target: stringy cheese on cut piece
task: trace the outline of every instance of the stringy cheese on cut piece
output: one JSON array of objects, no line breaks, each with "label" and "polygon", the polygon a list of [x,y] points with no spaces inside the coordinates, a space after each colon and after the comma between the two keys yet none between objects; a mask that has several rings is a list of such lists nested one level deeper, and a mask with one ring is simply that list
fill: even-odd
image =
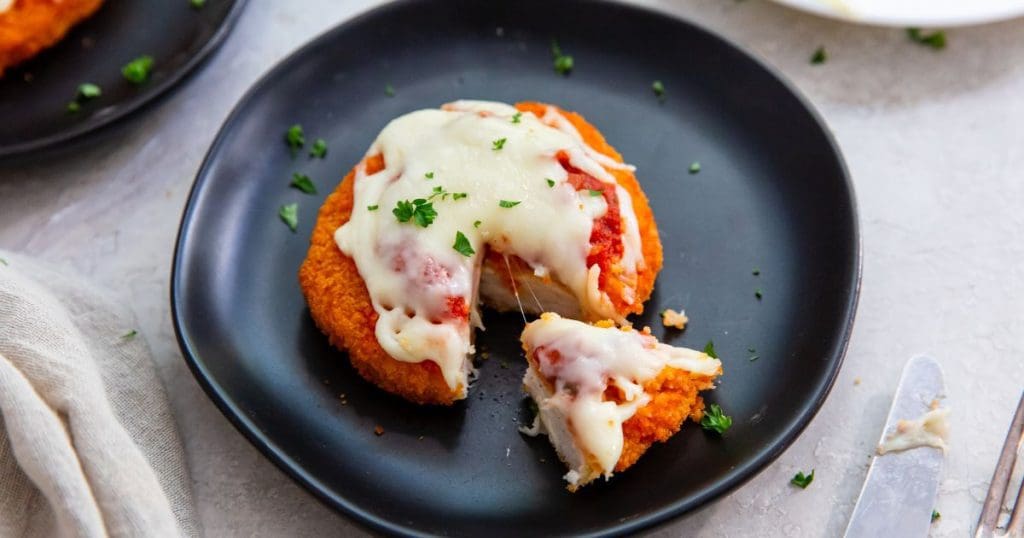
[{"label": "stringy cheese on cut piece", "polygon": [[530,365],[524,378],[524,388],[537,404],[538,414],[533,427],[522,431],[529,434],[545,433],[569,470],[565,476],[569,490],[573,491],[601,476],[606,478],[629,467],[656,441],[664,441],[677,432],[687,417],[698,420],[703,416],[703,401],[698,391],[713,388],[714,381],[721,373],[721,362],[699,351],[659,343],[649,332],[617,327],[609,320],[592,325],[564,318],[552,313],[544,313],[540,319],[528,324],[522,334],[522,343]]},{"label": "stringy cheese on cut piece", "polygon": [[[661,248],[651,210],[631,170],[593,127],[578,115],[538,103],[507,104],[458,100],[439,109],[420,110],[397,118],[385,127],[362,160],[322,206],[308,256],[300,271],[300,282],[315,321],[336,346],[346,349],[355,368],[372,383],[415,402],[449,404],[466,396],[471,368],[473,329],[481,326],[476,304],[537,313],[548,309],[590,320],[609,318],[622,322],[628,314],[641,312],[661,265]],[[415,217],[402,223],[393,212],[400,202],[415,205],[430,204],[435,218],[424,226]],[[466,239],[457,251],[459,236]]]},{"label": "stringy cheese on cut piece", "polygon": [[93,14],[102,4],[102,0],[0,0],[0,77],[5,69],[28,59],[61,40],[72,26]]},{"label": "stringy cheese on cut piece", "polygon": [[898,420],[896,430],[887,436],[882,444],[878,446],[877,451],[879,455],[922,447],[934,447],[946,452],[946,445],[945,441],[948,434],[949,427],[947,422],[948,408],[934,408],[915,420]]}]

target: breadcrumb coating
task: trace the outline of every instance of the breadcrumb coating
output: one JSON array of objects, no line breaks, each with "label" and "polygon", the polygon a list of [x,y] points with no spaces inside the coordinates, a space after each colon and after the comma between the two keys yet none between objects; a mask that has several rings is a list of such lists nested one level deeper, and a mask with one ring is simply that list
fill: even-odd
[{"label": "breadcrumb coating", "polygon": [[34,56],[42,50],[59,42],[74,25],[93,14],[102,4],[103,0],[15,0],[9,9],[0,14],[0,77],[5,70]]},{"label": "breadcrumb coating", "polygon": [[[386,353],[376,339],[375,328],[378,316],[374,309],[365,285],[353,260],[341,252],[334,240],[334,232],[350,219],[354,204],[353,169],[322,205],[310,241],[310,248],[299,272],[300,285],[317,327],[327,335],[332,345],[346,351],[353,366],[367,380],[385,390],[417,403],[449,405],[465,397],[466,387],[458,386],[454,391],[446,384],[436,363],[429,361],[411,363],[395,360]],[[644,303],[652,292],[654,281],[662,265],[662,249],[651,209],[634,175],[627,170],[608,170],[630,195],[638,222],[645,265],[638,273],[635,285],[635,301],[627,305],[622,289],[625,285],[619,279],[609,278],[602,287],[622,315],[642,312]],[[596,150],[622,163],[621,156],[607,143],[602,135],[579,115],[571,112],[561,111],[580,133],[586,143]],[[542,117],[547,105],[533,102],[516,104],[517,109]],[[366,162],[368,175],[385,167],[381,156],[371,156]]]}]

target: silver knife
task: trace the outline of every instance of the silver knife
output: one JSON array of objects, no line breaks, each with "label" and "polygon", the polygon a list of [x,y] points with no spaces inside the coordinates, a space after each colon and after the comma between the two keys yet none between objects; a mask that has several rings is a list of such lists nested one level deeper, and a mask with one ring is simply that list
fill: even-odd
[{"label": "silver knife", "polygon": [[[923,537],[928,535],[945,454],[939,448],[920,447],[900,452],[894,452],[874,457],[845,534],[846,538]],[[880,443],[894,430],[901,419],[915,420],[929,411],[931,402],[944,396],[945,390],[942,369],[933,358],[919,356],[910,359],[904,368],[883,432]]]}]

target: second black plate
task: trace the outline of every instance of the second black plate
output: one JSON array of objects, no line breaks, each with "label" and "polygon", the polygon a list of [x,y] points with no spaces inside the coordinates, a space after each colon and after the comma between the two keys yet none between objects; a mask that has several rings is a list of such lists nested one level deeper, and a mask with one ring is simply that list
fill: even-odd
[{"label": "second black plate", "polygon": [[[191,8],[189,0],[139,1],[108,0],[94,15],[72,29],[62,41],[25,63],[7,70],[0,80],[0,116],[5,123],[0,132],[0,158],[34,151],[64,143],[111,123],[137,110],[176,84],[221,43],[238,16],[246,0],[207,0],[201,9]],[[154,58],[152,76],[142,85],[131,84],[122,77],[121,67],[143,54]],[[77,113],[67,113],[67,104],[75,98],[78,86],[83,83],[98,84],[104,93],[99,98],[85,102]]]},{"label": "second black plate", "polygon": [[[507,536],[625,532],[648,526],[699,506],[743,482],[780,454],[807,424],[825,398],[840,367],[855,310],[859,279],[859,246],[853,194],[836,146],[807,104],[767,68],[719,38],[685,22],[638,8],[591,1],[437,1],[399,2],[374,10],[325,34],[277,66],[244,97],[221,130],[199,174],[183,218],[171,280],[174,317],[182,350],[201,385],[236,426],[277,464],[329,504],[378,529],[401,533]],[[652,203],[665,248],[665,266],[645,316],[637,320],[671,343],[701,348],[712,338],[726,369],[719,388],[708,396],[735,419],[732,428],[721,439],[691,424],[667,443],[654,446],[632,469],[573,494],[565,492],[562,467],[545,438],[528,439],[516,431],[524,419],[519,316],[488,315],[477,345],[489,353],[469,399],[450,408],[419,407],[390,396],[363,381],[312,324],[296,280],[319,205],[392,117],[460,98],[547,101],[584,114],[633,165]],[[330,143],[327,159],[291,158],[282,138],[287,126],[302,123],[309,141],[321,136]],[[685,332],[664,332],[656,312],[683,306],[692,320]],[[553,72],[550,48],[552,38],[576,61],[568,77]],[[293,171],[310,174],[320,193],[309,197],[287,187]],[[294,234],[276,217],[280,205],[299,202],[299,232]],[[664,83],[663,101],[651,89],[654,79]],[[700,173],[687,172],[699,160]]]}]

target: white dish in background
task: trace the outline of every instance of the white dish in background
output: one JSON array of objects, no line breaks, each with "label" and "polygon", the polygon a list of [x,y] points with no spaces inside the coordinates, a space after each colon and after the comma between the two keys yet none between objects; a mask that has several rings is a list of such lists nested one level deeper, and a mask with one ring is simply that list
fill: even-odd
[{"label": "white dish in background", "polygon": [[1024,15],[1024,0],[773,0],[776,2],[797,9],[832,18],[863,24],[904,27],[951,27],[991,22],[1013,18]]}]

